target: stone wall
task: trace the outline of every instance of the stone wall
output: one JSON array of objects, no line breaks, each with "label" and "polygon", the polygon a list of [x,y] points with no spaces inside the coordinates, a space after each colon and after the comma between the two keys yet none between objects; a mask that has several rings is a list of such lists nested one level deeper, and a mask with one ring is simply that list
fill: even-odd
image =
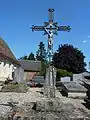
[{"label": "stone wall", "polygon": [[32,80],[34,76],[38,74],[38,72],[30,72],[24,71],[24,80],[28,82],[28,81]]},{"label": "stone wall", "polygon": [[24,75],[23,77],[24,73],[24,72],[22,68],[13,64],[12,64],[9,62],[4,61],[6,62],[2,61],[1,61],[0,66],[0,82],[5,82],[7,80],[13,81],[14,79],[15,82],[19,82],[23,81]]},{"label": "stone wall", "polygon": [[13,73],[16,67],[12,64],[7,63],[3,62],[1,62],[0,65],[0,81],[4,81],[3,82],[7,80],[7,79],[12,80],[13,80]]}]

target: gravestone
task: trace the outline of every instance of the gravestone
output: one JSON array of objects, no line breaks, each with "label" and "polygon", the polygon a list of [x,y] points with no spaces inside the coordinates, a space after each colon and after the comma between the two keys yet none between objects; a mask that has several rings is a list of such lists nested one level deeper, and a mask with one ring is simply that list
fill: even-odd
[{"label": "gravestone", "polygon": [[24,72],[23,68],[19,67],[17,67],[14,72],[14,78],[13,82],[24,83],[25,82],[24,79]]},{"label": "gravestone", "polygon": [[61,82],[70,82],[71,80],[71,78],[69,77],[61,77]]},{"label": "gravestone", "polygon": [[84,74],[82,73],[78,74],[73,74],[73,82],[77,82],[82,84],[84,82],[82,82],[84,79]]},{"label": "gravestone", "polygon": [[66,96],[75,98],[79,97],[77,98],[84,98],[86,95],[87,89],[83,86],[76,82],[70,81],[72,82],[62,82],[64,87],[63,88],[62,92],[63,91],[62,93]]},{"label": "gravestone", "polygon": [[82,82],[84,82],[84,85],[87,90],[87,95],[85,99],[86,104],[87,103],[89,109],[90,107],[90,79],[86,79]]}]

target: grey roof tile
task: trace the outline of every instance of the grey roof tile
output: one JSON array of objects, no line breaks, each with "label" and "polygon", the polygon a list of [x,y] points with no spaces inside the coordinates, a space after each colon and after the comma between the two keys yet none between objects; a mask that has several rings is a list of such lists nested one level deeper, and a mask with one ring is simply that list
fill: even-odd
[{"label": "grey roof tile", "polygon": [[29,60],[19,60],[19,62],[22,67],[25,71],[40,71],[41,67],[41,61],[37,61]]}]

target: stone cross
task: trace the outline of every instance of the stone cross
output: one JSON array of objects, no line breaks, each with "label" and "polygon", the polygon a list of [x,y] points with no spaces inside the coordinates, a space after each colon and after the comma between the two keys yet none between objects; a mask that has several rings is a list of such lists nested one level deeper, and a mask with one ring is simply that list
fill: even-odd
[{"label": "stone cross", "polygon": [[48,70],[49,68],[48,72],[50,72],[46,74],[48,74],[48,82],[45,82],[49,84],[47,85],[50,87],[52,87],[52,89],[56,87],[55,86],[53,78],[53,73],[54,73],[53,69],[54,69],[52,64],[53,52],[53,36],[58,34],[56,33],[59,31],[65,31],[69,32],[71,30],[70,26],[64,26],[66,25],[62,26],[58,26],[58,23],[56,22],[54,22],[54,9],[50,9],[48,10],[49,14],[49,21],[48,22],[44,22],[44,25],[42,26],[34,26],[33,24],[32,29],[32,31],[44,31],[44,35],[47,35],[48,37],[48,54],[49,62],[49,66]]},{"label": "stone cross", "polygon": [[54,9],[50,9],[48,10],[49,14],[49,21],[48,22],[44,22],[44,25],[42,26],[34,26],[33,24],[32,29],[32,31],[44,31],[44,35],[48,35],[48,52],[49,62],[52,62],[53,48],[53,36],[56,35],[57,35],[57,31],[68,31],[68,33],[71,29],[70,26],[64,26],[66,25],[62,26],[58,26],[58,23],[56,22],[54,22]]}]

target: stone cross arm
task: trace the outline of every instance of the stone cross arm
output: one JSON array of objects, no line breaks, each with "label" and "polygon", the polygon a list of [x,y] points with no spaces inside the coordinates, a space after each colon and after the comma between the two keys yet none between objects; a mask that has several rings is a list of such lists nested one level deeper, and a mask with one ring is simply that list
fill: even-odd
[{"label": "stone cross arm", "polygon": [[46,29],[49,30],[53,30],[62,31],[66,31],[70,32],[71,28],[70,26],[55,26],[51,27],[41,26],[34,26],[34,25],[30,28],[32,28],[32,31],[45,31]]},{"label": "stone cross arm", "polygon": [[58,31],[65,31],[70,32],[71,28],[70,26],[58,26],[57,32]]},{"label": "stone cross arm", "polygon": [[45,27],[43,26],[34,26],[34,25],[31,27],[32,31],[44,31],[45,29]]}]

